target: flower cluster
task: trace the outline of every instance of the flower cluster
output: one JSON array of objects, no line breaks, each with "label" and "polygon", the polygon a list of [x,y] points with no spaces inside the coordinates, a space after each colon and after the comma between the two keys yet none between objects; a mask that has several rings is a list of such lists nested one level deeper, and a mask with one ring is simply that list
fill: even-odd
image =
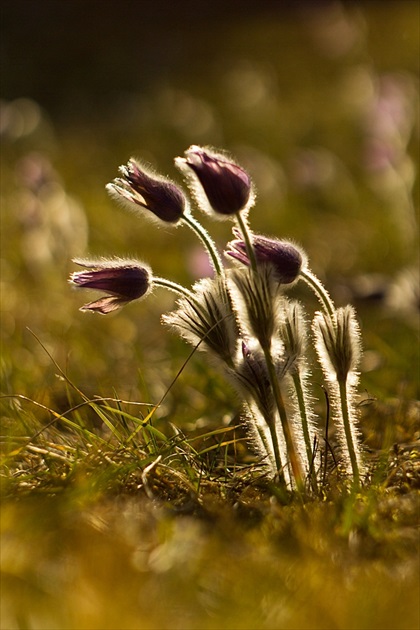
[{"label": "flower cluster", "polygon": [[[209,234],[192,215],[190,202],[181,188],[132,159],[120,169],[121,176],[107,186],[110,193],[134,210],[141,209],[143,214],[168,224],[186,225],[196,233],[207,252],[215,274],[196,283],[189,289],[173,281],[154,275],[148,266],[138,261],[118,259],[90,261],[76,260],[85,269],[72,274],[70,281],[75,287],[101,290],[105,295],[83,306],[82,310],[107,314],[120,308],[131,301],[145,297],[154,287],[162,287],[177,293],[176,310],[163,316],[163,322],[199,350],[205,351],[243,401],[243,420],[248,432],[250,444],[271,476],[286,487],[302,491],[305,487],[316,491],[326,470],[327,438],[324,445],[310,390],[310,373],[308,347],[312,340],[326,381],[338,438],[339,455],[335,459],[355,485],[359,486],[365,472],[355,399],[361,348],[359,327],[353,307],[336,308],[324,286],[309,269],[307,257],[300,247],[289,241],[256,234],[249,228],[248,213],[255,201],[253,184],[247,172],[226,154],[207,148],[192,146],[174,163],[186,177],[187,184],[198,207],[215,218],[230,219],[233,223],[233,238],[227,245],[223,259]],[[314,291],[320,303],[320,310],[313,316],[312,329],[303,305],[286,294],[300,280]]]}]

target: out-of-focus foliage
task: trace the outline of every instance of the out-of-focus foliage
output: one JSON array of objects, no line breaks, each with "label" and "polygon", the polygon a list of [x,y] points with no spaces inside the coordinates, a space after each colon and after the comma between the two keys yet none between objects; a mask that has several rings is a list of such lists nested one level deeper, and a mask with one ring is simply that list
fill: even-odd
[{"label": "out-of-focus foliage", "polygon": [[408,554],[415,540],[415,532],[405,524],[413,521],[413,506],[404,500],[400,502],[396,519],[389,519],[394,507],[392,500],[381,500],[379,514],[377,503],[358,505],[358,518],[366,523],[339,537],[335,530],[346,530],[345,516],[340,523],[335,503],[268,509],[261,526],[256,527],[246,506],[216,511],[211,521],[188,516],[169,517],[165,509],[138,499],[115,499],[96,505],[86,502],[86,494],[81,490],[73,500],[41,499],[6,505],[3,514],[6,548],[2,555],[5,577],[2,589],[6,604],[2,611],[7,627],[115,629],[120,628],[138,630],[155,628],[231,630],[284,629],[383,628],[414,629],[418,625],[416,559]]}]

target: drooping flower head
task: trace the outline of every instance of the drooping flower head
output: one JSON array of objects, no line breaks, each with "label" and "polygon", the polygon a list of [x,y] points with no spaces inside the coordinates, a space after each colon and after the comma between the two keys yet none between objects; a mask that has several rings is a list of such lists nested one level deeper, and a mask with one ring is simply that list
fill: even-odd
[{"label": "drooping flower head", "polygon": [[185,158],[179,157],[175,159],[175,164],[187,177],[200,208],[204,211],[220,218],[229,216],[249,209],[254,201],[252,182],[248,173],[228,157],[207,148],[203,148],[193,145],[185,153]]},{"label": "drooping flower head", "polygon": [[71,274],[69,282],[79,288],[95,289],[105,292],[107,295],[85,305],[79,310],[96,312],[105,314],[115,311],[131,301],[142,298],[148,294],[152,286],[152,276],[149,268],[136,260],[115,259],[111,260],[103,259],[94,261],[75,259],[75,263],[87,269]]},{"label": "drooping flower head", "polygon": [[[253,234],[252,240],[256,261],[258,265],[268,265],[272,270],[274,278],[281,284],[290,284],[297,280],[301,270],[306,263],[306,255],[296,245],[284,240],[275,239]],[[233,232],[236,237],[236,239],[228,243],[228,248],[225,253],[236,260],[247,266],[251,266],[245,242],[242,238],[239,230],[234,227]]]},{"label": "drooping flower head", "polygon": [[181,189],[169,180],[156,175],[145,167],[140,165],[135,159],[131,158],[126,165],[120,166],[121,177],[115,179],[105,187],[113,197],[126,202],[131,210],[140,207],[148,211],[163,222],[175,224],[182,218],[186,209],[187,202],[184,194]]}]

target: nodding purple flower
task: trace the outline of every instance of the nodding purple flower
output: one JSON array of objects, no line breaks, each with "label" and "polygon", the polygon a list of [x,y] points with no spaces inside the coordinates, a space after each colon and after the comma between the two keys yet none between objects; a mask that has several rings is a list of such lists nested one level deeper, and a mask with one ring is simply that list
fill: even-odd
[{"label": "nodding purple flower", "polygon": [[[224,155],[193,145],[185,153],[185,158],[176,158],[175,163],[189,178],[193,185],[195,195],[200,206],[204,206],[203,210],[208,210],[208,205],[216,214],[228,216],[249,208],[254,200],[253,190],[251,180],[246,171]],[[198,187],[195,178],[191,176],[192,171],[199,183]],[[203,190],[205,195],[203,198]]]},{"label": "nodding purple flower", "polygon": [[75,272],[70,276],[69,282],[77,287],[99,290],[109,294],[85,305],[79,310],[96,312],[106,314],[117,310],[129,302],[144,297],[152,288],[152,278],[150,269],[137,261],[120,259],[107,260],[103,259],[96,261],[81,260],[75,259],[75,263],[86,268],[86,270]]},{"label": "nodding purple flower", "polygon": [[[252,243],[257,264],[262,265],[262,264],[269,265],[273,271],[275,279],[281,284],[290,284],[297,280],[302,268],[306,263],[306,256],[298,247],[287,241],[275,239],[253,234],[252,239]],[[233,232],[237,239],[228,243],[228,248],[225,253],[246,266],[250,266],[250,261],[247,252],[245,241],[241,238],[241,234],[239,230],[234,227]]]},{"label": "nodding purple flower", "polygon": [[132,157],[127,164],[119,169],[122,177],[115,179],[105,187],[114,198],[128,202],[132,210],[134,204],[148,210],[157,218],[167,223],[176,223],[183,217],[186,207],[186,199],[182,190],[169,180],[152,174],[138,164]]}]

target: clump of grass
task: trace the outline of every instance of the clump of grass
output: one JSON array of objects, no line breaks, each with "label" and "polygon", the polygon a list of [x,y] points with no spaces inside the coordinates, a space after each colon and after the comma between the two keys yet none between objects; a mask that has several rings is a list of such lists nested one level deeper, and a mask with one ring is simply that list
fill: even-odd
[{"label": "clump of grass", "polygon": [[[4,627],[149,628],[176,627],[191,629],[300,627],[314,630],[337,627],[371,628],[386,627],[414,629],[418,626],[417,499],[419,459],[413,445],[394,450],[386,460],[375,463],[372,484],[355,493],[347,493],[345,479],[332,476],[322,489],[324,500],[284,492],[281,485],[268,479],[259,465],[235,462],[230,449],[238,443],[235,427],[188,437],[175,428],[169,438],[153,426],[153,405],[140,407],[115,399],[88,399],[68,381],[73,406],[61,414],[47,407],[51,420],[40,427],[39,413],[31,414],[32,401],[20,397],[7,400],[8,416],[14,427],[13,434],[3,446],[2,561],[2,591],[5,598],[1,613]],[[214,466],[207,455],[215,453]]]},{"label": "clump of grass", "polygon": [[[155,426],[154,416],[188,361],[184,363],[171,385],[157,404],[125,401],[114,397],[88,397],[67,376],[53,358],[49,355],[67,388],[69,406],[61,413],[23,395],[2,396],[4,407],[2,445],[2,488],[4,496],[27,495],[38,492],[50,495],[72,488],[78,491],[79,486],[92,499],[107,494],[141,494],[151,498],[157,498],[175,510],[193,511],[202,509],[199,498],[203,491],[225,498],[234,489],[248,483],[264,483],[265,475],[256,461],[251,465],[234,461],[232,454],[246,438],[237,435],[238,427],[229,426],[188,436],[172,424],[165,433]],[[40,421],[40,412],[47,416],[48,420]]]}]

